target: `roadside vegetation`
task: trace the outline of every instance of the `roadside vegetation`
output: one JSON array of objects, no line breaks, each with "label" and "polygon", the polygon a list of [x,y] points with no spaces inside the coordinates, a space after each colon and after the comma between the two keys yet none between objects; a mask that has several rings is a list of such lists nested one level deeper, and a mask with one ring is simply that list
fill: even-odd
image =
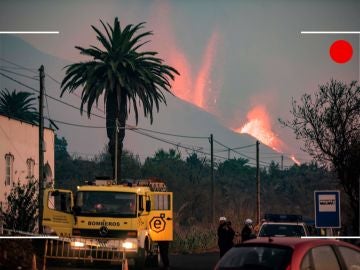
[{"label": "roadside vegetation", "polygon": [[7,197],[7,204],[5,208],[0,210],[0,214],[3,215],[4,221],[4,227],[12,230],[26,232],[35,232],[37,228],[36,222],[38,217],[38,181],[33,179],[23,185],[19,182],[13,185],[9,195]]},{"label": "roadside vegetation", "polygon": [[[231,221],[235,231],[241,231],[245,218],[251,218],[255,221],[256,205],[256,169],[248,165],[248,161],[242,158],[226,160],[216,164],[215,177],[215,183],[216,220],[210,222],[210,161],[193,153],[183,157],[176,149],[160,150],[152,157],[148,157],[142,164],[138,157],[128,151],[123,152],[122,162],[123,178],[130,179],[152,177],[156,176],[166,181],[169,190],[174,193],[174,216],[175,224],[174,241],[171,245],[172,252],[188,253],[212,250],[217,247],[217,221],[219,216],[225,216]],[[313,191],[324,189],[341,189],[334,175],[326,169],[319,167],[316,163],[297,165],[281,170],[279,164],[272,162],[269,167],[261,169],[261,213],[277,213],[300,214],[311,219],[314,215]],[[55,165],[56,187],[75,190],[77,186],[92,180],[97,176],[111,175],[111,159],[106,150],[92,159],[86,159],[70,155],[67,151],[66,138],[56,138]],[[342,220],[345,225],[347,221],[347,212],[344,208]]]}]

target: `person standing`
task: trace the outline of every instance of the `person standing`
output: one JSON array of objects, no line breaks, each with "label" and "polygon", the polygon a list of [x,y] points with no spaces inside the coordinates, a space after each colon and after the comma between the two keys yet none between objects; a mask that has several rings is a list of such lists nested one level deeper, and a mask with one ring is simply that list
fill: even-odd
[{"label": "person standing", "polygon": [[235,233],[233,229],[231,227],[231,222],[229,227],[229,223],[226,219],[226,217],[220,217],[219,220],[219,226],[217,231],[218,237],[218,244],[220,252],[220,259],[233,245],[233,240]]},{"label": "person standing", "polygon": [[253,238],[252,221],[252,220],[248,218],[248,219],[245,220],[245,225],[243,229],[242,228],[241,237],[241,241],[244,242],[248,240]]},{"label": "person standing", "polygon": [[170,265],[169,260],[168,249],[169,251],[169,241],[159,241],[158,243],[159,247],[160,255],[163,265],[163,269],[166,270],[170,269],[169,266]]},{"label": "person standing", "polygon": [[227,221],[227,233],[226,246],[226,250],[225,252],[232,248],[234,244],[235,231],[234,230],[232,227],[232,225],[231,221]]}]

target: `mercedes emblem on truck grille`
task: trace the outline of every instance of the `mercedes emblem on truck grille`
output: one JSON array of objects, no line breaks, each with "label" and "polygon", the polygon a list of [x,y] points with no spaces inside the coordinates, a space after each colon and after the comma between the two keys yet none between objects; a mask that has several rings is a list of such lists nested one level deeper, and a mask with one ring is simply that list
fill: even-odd
[{"label": "mercedes emblem on truck grille", "polygon": [[108,233],[108,228],[106,226],[102,226],[101,228],[100,226],[99,233],[101,236],[106,236]]}]

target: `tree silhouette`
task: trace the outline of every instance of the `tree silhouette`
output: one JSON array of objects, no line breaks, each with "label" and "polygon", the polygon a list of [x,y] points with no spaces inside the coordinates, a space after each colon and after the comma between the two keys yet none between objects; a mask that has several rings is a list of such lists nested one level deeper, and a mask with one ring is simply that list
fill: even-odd
[{"label": "tree silhouette", "polygon": [[9,92],[6,88],[0,91],[0,114],[16,119],[24,121],[33,124],[39,124],[39,115],[35,108],[33,103],[36,99],[32,93],[24,92],[15,92],[17,91]]},{"label": "tree silhouette", "polygon": [[312,96],[308,94],[303,95],[299,103],[293,99],[291,113],[294,119],[286,121],[280,119],[280,122],[293,130],[297,138],[305,141],[305,150],[317,160],[323,164],[332,168],[336,173],[341,184],[349,198],[351,209],[349,213],[353,222],[353,232],[358,234],[359,222],[359,197],[360,157],[360,88],[356,81],[347,84],[333,79],[329,83],[319,86],[319,91]]},{"label": "tree silhouette", "polygon": [[157,52],[139,50],[149,41],[141,41],[153,34],[149,31],[138,34],[138,31],[144,27],[144,23],[126,26],[121,28],[119,20],[115,18],[113,26],[105,25],[101,20],[105,33],[100,32],[96,27],[92,26],[103,49],[93,46],[89,48],[75,47],[84,55],[91,57],[90,61],[72,64],[66,67],[66,75],[61,84],[62,89],[61,96],[65,91],[74,92],[78,87],[82,87],[81,114],[86,104],[88,117],[90,117],[92,108],[94,104],[98,105],[98,100],[103,96],[106,112],[106,125],[109,141],[108,148],[111,155],[113,165],[115,160],[115,133],[118,119],[120,128],[118,132],[118,159],[117,176],[121,180],[121,160],[126,123],[131,107],[135,115],[136,125],[138,121],[138,104],[142,109],[145,117],[149,116],[151,124],[153,120],[153,109],[159,110],[159,104],[166,101],[163,91],[170,92],[170,82],[178,72],[173,68],[163,64],[163,60],[156,57]]}]

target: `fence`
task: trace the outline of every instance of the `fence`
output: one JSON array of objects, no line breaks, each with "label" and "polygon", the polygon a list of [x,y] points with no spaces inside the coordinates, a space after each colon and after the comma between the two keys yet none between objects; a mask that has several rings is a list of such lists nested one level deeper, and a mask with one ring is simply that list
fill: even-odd
[{"label": "fence", "polygon": [[[1,236],[9,240],[13,239],[17,239],[15,243],[19,243],[21,245],[15,248],[20,249],[20,246],[25,243],[17,240],[20,239],[28,239],[26,243],[31,246],[31,240],[37,239],[38,243],[43,247],[43,259],[42,263],[43,267],[42,269],[46,269],[46,267],[48,260],[65,261],[72,261],[78,263],[83,263],[85,264],[97,262],[105,262],[116,265],[122,265],[122,269],[127,269],[127,261],[125,249],[123,247],[123,240],[108,238],[104,239],[104,238],[99,239],[82,237],[62,238],[54,236],[53,237],[49,236],[7,229],[2,229],[2,233]],[[31,250],[27,250],[26,254]],[[27,258],[28,262],[31,259]],[[5,252],[7,254],[6,249]]]},{"label": "fence", "polygon": [[126,255],[125,251],[122,247],[122,241],[115,239],[106,239],[104,242],[104,239],[84,238],[60,238],[58,239],[46,239],[44,255],[45,259],[67,260],[82,261],[85,263],[102,262],[109,262],[113,264],[121,264],[126,259]]}]

